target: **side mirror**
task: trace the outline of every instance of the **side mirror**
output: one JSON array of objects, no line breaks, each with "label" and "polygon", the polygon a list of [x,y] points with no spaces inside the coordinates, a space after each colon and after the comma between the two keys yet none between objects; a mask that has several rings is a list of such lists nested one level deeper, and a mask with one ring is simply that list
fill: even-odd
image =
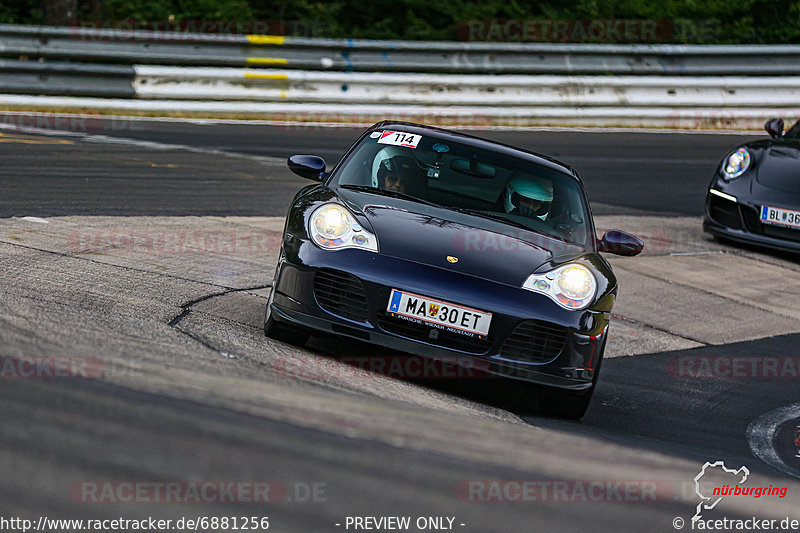
[{"label": "side mirror", "polygon": [[599,251],[624,256],[635,256],[642,252],[644,245],[640,239],[631,234],[618,230],[608,230],[599,242]]},{"label": "side mirror", "polygon": [[784,123],[783,119],[779,118],[773,118],[765,123],[765,129],[772,139],[780,139],[783,135],[784,127]]},{"label": "side mirror", "polygon": [[324,159],[318,156],[310,155],[292,155],[287,161],[287,165],[292,172],[304,178],[322,182],[327,175],[325,174],[326,166]]}]

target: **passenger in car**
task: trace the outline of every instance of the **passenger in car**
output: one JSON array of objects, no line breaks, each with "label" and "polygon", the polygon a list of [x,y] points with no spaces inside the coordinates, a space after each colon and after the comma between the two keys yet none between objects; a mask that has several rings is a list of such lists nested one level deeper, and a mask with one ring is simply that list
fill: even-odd
[{"label": "passenger in car", "polygon": [[553,200],[553,185],[549,180],[527,175],[516,171],[511,177],[502,192],[498,201],[502,204],[502,208],[506,213],[525,216],[543,221],[547,220]]}]

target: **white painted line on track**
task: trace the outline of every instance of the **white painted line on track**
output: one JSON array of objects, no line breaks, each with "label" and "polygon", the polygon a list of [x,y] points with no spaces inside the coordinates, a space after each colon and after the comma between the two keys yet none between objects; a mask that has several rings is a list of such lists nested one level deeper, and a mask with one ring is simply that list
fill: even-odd
[{"label": "white painted line on track", "polygon": [[673,252],[668,255],[672,256],[688,256],[711,255],[725,254],[730,253],[724,250],[710,250],[708,251],[703,251],[681,252]]},{"label": "white painted line on track", "polygon": [[800,479],[800,472],[789,467],[780,457],[774,447],[773,441],[778,428],[783,424],[791,420],[800,418],[800,402],[767,413],[758,418],[747,427],[747,438],[751,451],[755,456],[774,468],[792,477]]},{"label": "white painted line on track", "polygon": [[206,148],[180,144],[171,144],[128,138],[71,131],[28,127],[11,124],[0,123],[0,130],[7,130],[51,136],[78,138],[86,142],[135,146],[155,150],[179,150],[208,155],[213,155],[251,160],[263,163],[273,163],[283,158],[260,156],[235,152],[231,152],[210,148]]}]

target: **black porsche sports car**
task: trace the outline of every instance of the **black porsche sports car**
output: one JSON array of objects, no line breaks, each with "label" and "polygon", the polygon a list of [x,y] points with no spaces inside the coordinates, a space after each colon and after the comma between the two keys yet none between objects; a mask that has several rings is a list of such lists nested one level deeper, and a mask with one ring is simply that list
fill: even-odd
[{"label": "black porsche sports car", "polygon": [[724,158],[718,167],[708,189],[703,229],[716,237],[785,251],[800,252],[800,120],[784,133],[784,120],[777,118],[766,122],[765,127],[771,138],[747,143],[735,149]]},{"label": "black porsche sports car", "polygon": [[321,157],[297,154],[287,161],[292,172],[316,182],[300,190],[289,208],[281,251],[266,311],[264,331],[272,338],[301,345],[314,330],[353,338],[418,355],[446,360],[531,383],[540,412],[579,419],[587,409],[602,361],[617,282],[610,266],[599,252],[636,256],[644,247],[640,239],[613,229],[597,240],[587,197],[578,174],[570,167],[544,156],[447,130],[400,122],[381,122],[366,130],[330,173]]}]

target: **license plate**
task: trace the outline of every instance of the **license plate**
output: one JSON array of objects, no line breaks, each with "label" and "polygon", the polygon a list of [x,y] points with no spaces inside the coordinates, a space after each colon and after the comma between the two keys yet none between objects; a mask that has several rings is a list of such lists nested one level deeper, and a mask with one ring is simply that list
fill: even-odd
[{"label": "license plate", "polygon": [[800,229],[800,211],[785,209],[764,205],[761,209],[761,223],[777,225]]},{"label": "license plate", "polygon": [[396,289],[392,289],[387,308],[388,312],[402,317],[437,326],[441,329],[448,329],[468,335],[487,336],[493,314],[478,310]]}]

